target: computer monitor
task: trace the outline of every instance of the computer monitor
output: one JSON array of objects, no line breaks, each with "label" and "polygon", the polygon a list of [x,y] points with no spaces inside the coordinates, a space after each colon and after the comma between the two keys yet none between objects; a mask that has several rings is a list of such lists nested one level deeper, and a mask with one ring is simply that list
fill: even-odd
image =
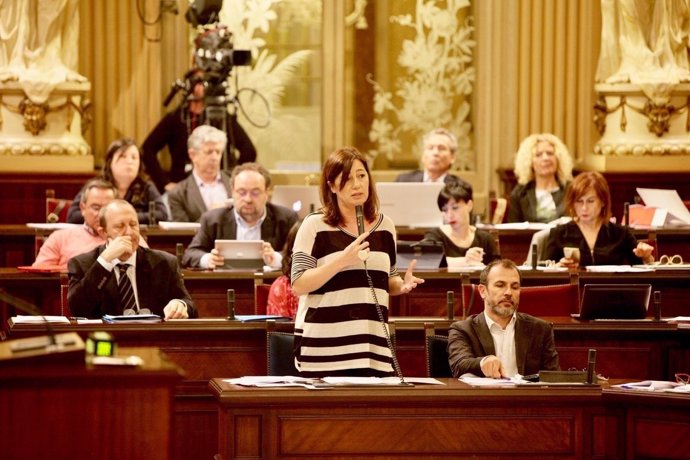
[{"label": "computer monitor", "polygon": [[606,319],[642,319],[646,318],[651,292],[651,284],[584,284],[581,301],[579,319],[585,320]]},{"label": "computer monitor", "polygon": [[380,182],[376,184],[380,205],[380,211],[392,219],[396,227],[426,228],[435,228],[443,224],[443,218],[437,204],[438,195],[445,185],[444,183]]},{"label": "computer monitor", "polygon": [[413,258],[417,260],[416,269],[427,270],[437,270],[440,266],[442,260],[444,256],[444,249],[442,244],[431,241],[422,241],[418,242],[406,241],[397,241],[397,247],[396,266],[400,272],[406,270]]},{"label": "computer monitor", "polygon": [[224,265],[216,268],[218,270],[223,270],[262,271],[264,263],[263,260],[263,241],[259,240],[229,240],[217,239],[215,242],[215,247],[224,258]]},{"label": "computer monitor", "polygon": [[293,210],[297,213],[300,219],[304,219],[310,212],[315,211],[321,208],[321,204],[318,186],[284,185],[275,185],[272,192],[271,203],[283,206]]}]

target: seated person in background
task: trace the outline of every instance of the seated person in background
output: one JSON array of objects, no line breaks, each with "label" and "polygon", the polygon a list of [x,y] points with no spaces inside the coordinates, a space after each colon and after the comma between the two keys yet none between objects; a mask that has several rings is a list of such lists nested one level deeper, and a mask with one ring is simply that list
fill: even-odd
[{"label": "seated person in background", "polygon": [[189,137],[188,144],[188,153],[193,166],[192,173],[174,187],[169,193],[169,202],[172,220],[178,222],[198,222],[202,214],[208,210],[226,206],[226,201],[231,195],[231,188],[229,184],[229,176],[225,172],[220,170],[221,161],[227,140],[226,134],[222,131],[209,125],[203,125],[196,128]]},{"label": "seated person in background", "polygon": [[201,216],[200,227],[183,256],[183,266],[213,269],[224,264],[224,259],[214,247],[216,239],[254,240],[264,240],[263,258],[266,265],[277,268],[281,266],[282,256],[273,248],[283,248],[290,229],[299,218],[293,210],[267,202],[271,185],[270,173],[262,166],[257,163],[245,163],[234,168],[230,178],[230,184],[234,206],[210,210]]},{"label": "seated person in background", "polygon": [[191,318],[197,315],[193,302],[184,285],[176,257],[165,252],[141,247],[138,243],[140,238],[138,221],[135,209],[129,202],[116,199],[100,210],[100,223],[107,237],[106,243],[86,253],[70,259],[68,263],[69,284],[68,301],[71,310],[74,315],[97,319],[106,314],[115,315],[144,313],[145,309],[166,319]]},{"label": "seated person in background", "polygon": [[464,374],[470,373],[480,377],[501,378],[509,378],[519,374],[523,376],[535,374],[542,370],[559,370],[559,357],[555,345],[552,324],[527,314],[518,312],[521,283],[521,274],[516,265],[508,259],[501,259],[492,262],[485,267],[480,276],[479,292],[484,302],[484,311],[452,324],[449,330],[448,345],[449,363],[454,377],[460,377]]},{"label": "seated person in background", "polygon": [[559,138],[552,134],[533,134],[524,139],[521,143],[515,158],[514,170],[518,184],[512,191],[509,205],[508,222],[549,222],[563,215],[564,209],[563,200],[568,183],[572,180],[573,162],[567,148]]},{"label": "seated person in background", "polygon": [[424,148],[421,160],[424,169],[401,174],[396,178],[396,182],[443,182],[448,183],[452,181],[458,181],[472,192],[472,186],[467,182],[454,175],[450,174],[449,171],[455,161],[457,148],[457,139],[452,133],[445,129],[441,128],[437,128],[426,134],[423,139]]},{"label": "seated person in background", "polygon": [[459,257],[462,265],[477,265],[490,262],[500,257],[492,236],[487,232],[478,229],[470,223],[473,205],[472,196],[472,190],[465,187],[459,183],[451,182],[444,187],[438,195],[437,204],[443,214],[444,224],[440,227],[427,232],[423,240],[439,242],[443,245],[445,256],[441,266],[446,266],[446,257]]},{"label": "seated person in background", "polygon": [[116,197],[117,191],[113,185],[99,178],[95,178],[88,181],[84,187],[79,204],[79,208],[84,221],[84,225],[60,229],[52,232],[42,245],[32,267],[59,267],[63,270],[67,268],[67,263],[69,259],[79,254],[89,251],[105,242],[100,232],[100,227],[98,218],[100,209]]},{"label": "seated person in background", "polygon": [[288,234],[286,244],[283,250],[282,259],[282,275],[275,280],[272,284],[268,295],[267,306],[267,314],[288,317],[294,319],[298,308],[299,298],[295,295],[291,285],[291,271],[293,247],[296,235],[301,223],[299,220],[293,225]]},{"label": "seated person in background", "polygon": [[[160,193],[169,192],[174,186],[188,175],[188,138],[193,130],[205,123],[204,85],[203,72],[199,69],[192,69],[185,75],[187,88],[191,88],[190,92],[179,106],[165,115],[152,130],[142,144],[143,159],[148,173],[150,174]],[[226,131],[231,136],[233,148],[239,152],[239,159],[235,157],[235,152],[228,152],[229,164],[223,168],[229,171],[238,163],[252,162],[256,160],[257,152],[251,140],[238,121],[236,116],[228,114]],[[158,160],[158,152],[167,146],[172,162],[169,172],[163,171]],[[227,142],[220,157],[230,146]]]},{"label": "seated person in background", "polygon": [[[155,202],[155,217],[158,222],[168,220],[167,210],[156,187],[147,177],[143,171],[140,152],[133,139],[129,138],[124,138],[114,141],[108,148],[101,177],[115,186],[118,192],[118,196],[123,198],[135,207],[140,224],[149,224],[149,202]],[[83,188],[76,196],[69,210],[67,219],[69,223],[84,223],[79,207]]]},{"label": "seated person in background", "polygon": [[[599,172],[581,172],[568,188],[565,200],[566,211],[574,219],[566,224],[551,229],[544,254],[545,259],[557,261],[559,266],[571,268],[590,265],[619,265],[651,263],[655,260],[652,254],[653,247],[643,242],[638,243],[629,229],[611,222],[611,201],[609,189],[606,180]],[[580,259],[566,258],[564,254],[564,247],[579,248]]]}]

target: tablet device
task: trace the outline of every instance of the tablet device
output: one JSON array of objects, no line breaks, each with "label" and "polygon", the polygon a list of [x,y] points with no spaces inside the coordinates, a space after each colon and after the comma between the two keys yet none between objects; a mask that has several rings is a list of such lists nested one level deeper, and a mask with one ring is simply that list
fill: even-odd
[{"label": "tablet device", "polygon": [[581,301],[579,319],[585,320],[608,319],[645,319],[651,294],[651,284],[584,284]]},{"label": "tablet device", "polygon": [[406,270],[412,260],[416,258],[417,262],[416,269],[429,270],[436,270],[440,267],[444,254],[443,246],[440,242],[430,241],[422,241],[418,242],[406,241],[397,241],[397,248],[396,267],[400,270]]},{"label": "tablet device", "polygon": [[304,219],[308,214],[321,208],[321,204],[318,186],[294,185],[274,185],[271,197],[271,203],[289,208],[297,212],[300,219]]},{"label": "tablet device", "polygon": [[380,207],[380,211],[391,219],[396,227],[429,228],[440,227],[443,223],[443,217],[437,203],[439,193],[445,185],[444,183],[402,182],[380,182],[376,184]]},{"label": "tablet device", "polygon": [[262,271],[264,263],[262,255],[263,251],[263,240],[227,240],[217,239],[215,242],[215,247],[224,258],[224,265],[216,268],[216,270],[232,270],[255,271]]}]

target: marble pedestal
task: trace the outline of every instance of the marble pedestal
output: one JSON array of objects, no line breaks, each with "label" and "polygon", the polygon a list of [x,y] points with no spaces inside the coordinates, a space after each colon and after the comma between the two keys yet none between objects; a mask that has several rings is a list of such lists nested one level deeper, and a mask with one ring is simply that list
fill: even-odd
[{"label": "marble pedestal", "polygon": [[94,159],[90,147],[82,135],[89,127],[91,120],[91,107],[87,96],[91,86],[89,82],[65,82],[56,86],[45,103],[36,104],[26,96],[19,82],[0,83],[0,171],[23,172],[84,172],[93,171]]},{"label": "marble pedestal", "polygon": [[602,136],[595,146],[593,154],[588,156],[586,163],[595,170],[607,171],[690,171],[690,119],[688,109],[688,100],[690,100],[690,84],[684,83],[672,87],[665,98],[660,98],[655,101],[650,100],[637,84],[595,84],[598,99],[594,109],[594,121]]}]

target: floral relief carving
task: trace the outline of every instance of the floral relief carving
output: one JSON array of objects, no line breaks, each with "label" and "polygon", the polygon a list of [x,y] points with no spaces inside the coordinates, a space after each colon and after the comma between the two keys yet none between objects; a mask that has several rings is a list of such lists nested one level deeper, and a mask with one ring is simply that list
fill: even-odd
[{"label": "floral relief carving", "polygon": [[[421,152],[421,140],[424,134],[433,128],[444,127],[453,132],[459,139],[455,167],[461,170],[473,170],[475,165],[471,134],[472,130],[470,97],[472,93],[476,75],[475,68],[472,64],[475,45],[473,18],[469,13],[470,0],[448,0],[443,3],[432,0],[417,0],[414,14],[404,14],[390,17],[393,24],[414,30],[414,38],[403,40],[398,60],[401,71],[393,89],[386,88],[369,74],[368,79],[375,91],[373,102],[374,119],[370,127],[369,138],[376,146],[367,153],[372,160],[381,155],[392,161],[402,153]],[[418,148],[412,148],[401,139],[412,137]]]}]

